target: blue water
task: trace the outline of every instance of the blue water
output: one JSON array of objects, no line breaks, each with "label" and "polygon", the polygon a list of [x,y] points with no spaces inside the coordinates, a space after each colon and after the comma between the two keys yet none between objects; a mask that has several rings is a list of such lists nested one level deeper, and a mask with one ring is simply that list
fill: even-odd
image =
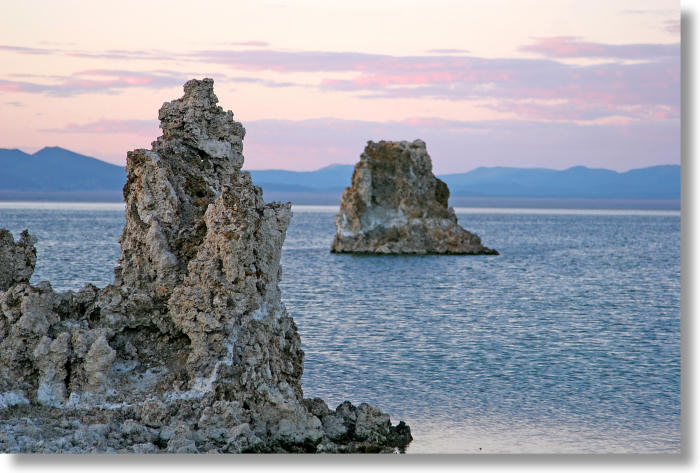
[{"label": "blue water", "polygon": [[[530,452],[680,452],[680,217],[678,212],[548,210],[456,209],[461,224],[480,235],[486,245],[501,251],[501,256],[359,256],[330,254],[335,209],[328,207],[296,207],[283,252],[282,292],[288,309],[298,324],[305,353],[304,395],[320,396],[333,405],[345,400],[377,404],[397,421],[403,418],[412,428],[414,439],[407,452]],[[0,209],[0,225],[16,233],[27,227],[39,237],[39,258],[33,282],[49,279],[57,290],[77,289],[89,281],[101,287],[112,281],[112,269],[119,255],[118,237],[124,220],[122,205],[29,205],[5,204]]]}]

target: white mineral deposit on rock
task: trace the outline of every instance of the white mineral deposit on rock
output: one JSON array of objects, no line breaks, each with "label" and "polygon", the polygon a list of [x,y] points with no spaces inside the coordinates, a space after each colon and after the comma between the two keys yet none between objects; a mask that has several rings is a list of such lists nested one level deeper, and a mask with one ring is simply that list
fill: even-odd
[{"label": "white mineral deposit on rock", "polygon": [[126,223],[121,238],[121,255],[113,284],[101,290],[90,285],[77,292],[55,293],[48,282],[29,285],[36,258],[33,237],[24,232],[18,244],[7,231],[0,234],[0,452],[320,452],[391,451],[405,447],[411,440],[410,429],[402,422],[392,427],[388,416],[372,406],[343,403],[334,412],[320,399],[304,399],[301,386],[304,359],[296,326],[283,305],[279,287],[281,249],[292,214],[290,204],[264,203],[261,189],[253,185],[249,173],[241,171],[244,127],[218,105],[211,79],[187,81],[182,98],[164,104],[158,113],[163,133],[148,150],[140,149],[127,154]]},{"label": "white mineral deposit on rock", "polygon": [[496,250],[483,246],[479,237],[461,227],[452,208],[448,206],[449,190],[445,183],[433,175],[431,159],[422,140],[393,142],[389,141],[369,142],[354,170],[351,186],[345,189],[341,198],[340,211],[335,220],[337,232],[330,250],[336,253],[429,254],[499,254]]}]

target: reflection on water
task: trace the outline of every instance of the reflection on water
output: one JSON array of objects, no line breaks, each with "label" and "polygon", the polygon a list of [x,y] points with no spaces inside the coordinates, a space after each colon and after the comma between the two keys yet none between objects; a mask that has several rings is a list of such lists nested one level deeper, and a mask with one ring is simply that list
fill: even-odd
[{"label": "reflection on water", "polygon": [[[680,218],[677,212],[456,209],[461,224],[480,235],[487,246],[498,249],[501,256],[359,256],[330,254],[335,207],[297,207],[284,247],[282,289],[286,306],[297,322],[306,354],[304,381],[305,396],[320,396],[334,406],[344,400],[377,404],[397,421],[403,419],[411,426],[415,440],[407,452],[501,453],[506,452],[678,452],[680,448]],[[112,281],[112,269],[119,255],[118,239],[123,223],[123,207],[44,208],[35,206],[0,206],[0,227],[9,227],[16,235],[26,226],[39,237],[39,259],[33,283],[48,278],[58,290],[77,289],[87,282],[102,286]]]}]

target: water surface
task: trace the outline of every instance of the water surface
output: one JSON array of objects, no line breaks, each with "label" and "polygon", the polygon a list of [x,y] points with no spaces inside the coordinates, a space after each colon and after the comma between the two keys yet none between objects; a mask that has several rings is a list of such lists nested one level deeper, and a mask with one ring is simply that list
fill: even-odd
[{"label": "water surface", "polygon": [[[331,254],[328,249],[334,233],[334,207],[296,206],[283,251],[282,291],[287,308],[297,322],[305,353],[304,395],[323,397],[332,407],[344,400],[377,404],[397,421],[403,419],[411,426],[415,440],[407,452],[602,452],[680,452],[680,214],[675,211],[456,209],[461,224],[482,237],[485,245],[500,250],[501,256],[360,256]],[[0,205],[0,227],[8,227],[17,236],[24,227],[39,237],[37,268],[32,283],[48,278],[57,290],[78,289],[88,281],[101,287],[112,281],[112,269],[119,255],[118,239],[123,223],[123,205],[12,204]]]}]

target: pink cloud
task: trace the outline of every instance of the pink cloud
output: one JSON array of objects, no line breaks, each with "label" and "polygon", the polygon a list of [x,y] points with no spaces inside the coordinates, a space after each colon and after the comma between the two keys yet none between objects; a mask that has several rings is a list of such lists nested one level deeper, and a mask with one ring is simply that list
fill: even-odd
[{"label": "pink cloud", "polygon": [[76,43],[62,43],[41,41],[40,44],[55,45],[54,49],[48,49],[8,45],[0,45],[0,51],[7,51],[21,54],[38,55],[62,55],[70,57],[93,59],[134,60],[165,61],[169,61],[183,57],[182,53],[167,52],[158,50],[131,50],[113,49],[98,51],[91,51],[75,49],[71,47]]},{"label": "pink cloud", "polygon": [[[431,63],[436,70],[377,71],[362,73],[352,79],[330,79],[320,82],[321,89],[357,92],[364,98],[425,98],[451,100],[490,100],[498,102],[493,108],[505,111],[510,107],[517,107],[517,113],[525,118],[572,120],[624,115],[640,116],[637,110],[630,107],[642,107],[648,110],[661,106],[677,110],[680,105],[680,56],[634,64],[612,63],[583,66],[571,65],[549,60],[525,59],[485,59],[464,61],[457,65],[453,62]],[[555,107],[540,105],[525,105],[528,101],[557,100],[564,103]]]},{"label": "pink cloud", "polygon": [[[637,116],[634,107],[644,107],[649,110],[662,106],[674,111],[680,105],[680,44],[639,44],[617,45],[587,42],[575,37],[542,38],[535,44],[524,46],[523,50],[545,55],[551,58],[478,58],[458,53],[451,54],[399,56],[353,52],[305,51],[284,51],[267,49],[213,50],[178,53],[147,51],[112,50],[100,53],[90,53],[93,58],[105,54],[120,57],[142,58],[163,56],[173,60],[190,60],[196,64],[219,65],[241,71],[256,71],[333,73],[354,73],[348,78],[327,77],[316,84],[267,79],[251,76],[217,76],[217,81],[256,84],[265,87],[316,87],[321,91],[351,93],[362,99],[401,98],[500,102],[497,108],[517,107],[519,116],[537,119],[568,120],[602,114],[608,116]],[[0,80],[0,91],[69,96],[88,93],[115,94],[132,87],[164,88],[178,86],[198,73],[175,71],[141,72],[137,71],[93,69],[62,77],[46,77],[40,80]],[[610,57],[614,59],[645,59],[636,63],[619,62],[583,66],[561,63],[552,57]],[[529,101],[563,100],[565,105],[554,107],[523,105]]]},{"label": "pink cloud", "polygon": [[101,134],[127,133],[148,136],[156,136],[153,134],[158,132],[158,122],[155,120],[130,120],[108,119],[102,119],[97,121],[81,124],[70,123],[60,128],[41,129],[40,131],[55,133],[78,133]]},{"label": "pink cloud", "polygon": [[0,80],[0,91],[7,92],[23,92],[24,87],[22,83],[10,81]]},{"label": "pink cloud", "polygon": [[644,15],[654,19],[654,21],[658,21],[661,18],[671,18],[662,21],[661,26],[663,30],[673,34],[681,34],[681,22],[679,18],[679,9],[647,9],[645,10],[624,10],[623,13],[638,15]]},{"label": "pink cloud", "polygon": [[675,44],[629,44],[617,45],[582,41],[579,37],[559,37],[541,38],[534,44],[520,47],[520,51],[533,52],[549,57],[564,58],[594,58],[599,57],[625,59],[652,59],[658,57],[672,57],[680,54],[679,45]]},{"label": "pink cloud", "polygon": [[4,45],[0,45],[0,51],[4,51],[22,54],[37,55],[43,55],[52,54],[56,52],[55,50],[39,48],[28,47],[16,46]]},{"label": "pink cloud", "polygon": [[521,47],[520,50],[524,51],[541,53],[549,56],[562,57],[593,57],[601,55],[604,51],[603,45],[592,43],[578,42],[578,38],[570,37],[555,37],[553,38],[542,38],[537,44]]},{"label": "pink cloud", "polygon": [[228,43],[228,44],[236,46],[244,46],[261,47],[265,47],[269,46],[269,43],[264,41],[250,40],[252,41],[234,42]]},{"label": "pink cloud", "polygon": [[86,70],[77,72],[69,76],[51,76],[52,83],[45,83],[25,81],[16,81],[0,80],[0,90],[11,92],[43,94],[66,97],[91,93],[115,94],[124,89],[135,87],[164,88],[180,85],[190,77],[177,72],[169,73],[151,73],[131,71],[107,70]]},{"label": "pink cloud", "polygon": [[440,54],[465,54],[469,52],[468,50],[464,49],[443,48],[441,49],[432,49],[425,51],[429,53]]},{"label": "pink cloud", "polygon": [[143,86],[151,84],[163,76],[158,76],[151,74],[138,73],[131,71],[94,70],[86,70],[73,73],[74,76],[95,76],[107,79],[102,79],[100,83],[106,83],[115,84],[122,83],[126,85]]},{"label": "pink cloud", "polygon": [[663,23],[663,29],[668,32],[670,33],[679,34],[681,33],[681,21],[677,19],[671,19],[673,20],[668,20]]},{"label": "pink cloud", "polygon": [[652,115],[654,120],[665,120],[669,117],[667,111],[663,110],[655,110]]},{"label": "pink cloud", "polygon": [[175,58],[174,56],[162,51],[122,50],[88,51],[65,50],[61,51],[57,51],[67,56],[94,59],[129,60],[169,61]]},{"label": "pink cloud", "polygon": [[258,120],[244,123],[247,131],[244,146],[247,169],[262,169],[279,168],[301,170],[310,170],[336,163],[354,164],[368,140],[411,140],[421,137],[427,144],[437,173],[464,172],[479,166],[522,166],[523,161],[529,165],[561,169],[577,165],[623,170],[660,164],[680,164],[680,129],[677,121],[638,121],[622,118],[611,119],[609,124],[585,124],[539,121],[505,120],[473,121],[448,120],[431,117],[415,117],[401,121],[379,122],[328,118],[296,121],[282,120]]},{"label": "pink cloud", "polygon": [[[459,75],[449,71],[441,71],[414,72],[409,72],[401,74],[388,74],[384,73],[374,74],[363,74],[353,79],[353,83],[361,87],[372,86],[376,85],[380,86],[397,85],[419,85],[438,82],[452,82],[459,79],[465,80],[465,77],[459,77]],[[477,80],[473,76],[471,80]]]},{"label": "pink cloud", "polygon": [[190,53],[187,56],[208,62],[227,66],[239,70],[265,70],[281,72],[362,72],[370,73],[425,72],[430,73],[437,70],[450,70],[467,68],[480,61],[493,61],[486,59],[472,57],[461,54],[441,55],[397,56],[356,52],[253,50],[204,50]]},{"label": "pink cloud", "polygon": [[632,120],[646,120],[650,118],[657,121],[668,120],[678,120],[680,116],[679,106],[674,108],[654,105],[642,105],[621,107],[610,103],[610,97],[604,97],[603,99],[599,98],[587,100],[580,98],[563,103],[550,104],[545,103],[514,101],[503,101],[493,104],[487,104],[483,107],[505,113],[511,113],[522,119],[533,120],[558,121],[593,121],[614,116],[618,123],[624,119],[626,123]]}]

